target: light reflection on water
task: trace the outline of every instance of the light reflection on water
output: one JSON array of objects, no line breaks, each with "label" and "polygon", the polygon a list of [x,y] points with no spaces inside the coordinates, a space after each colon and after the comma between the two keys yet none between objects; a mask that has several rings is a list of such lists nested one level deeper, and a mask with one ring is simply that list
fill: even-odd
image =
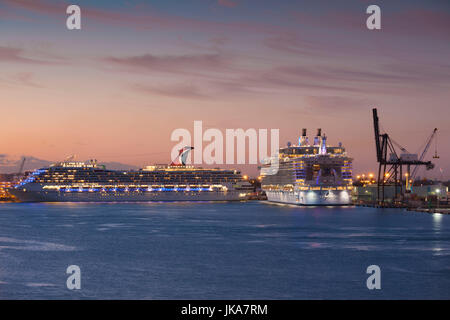
[{"label": "light reflection on water", "polygon": [[[352,207],[302,207],[251,202],[247,203],[153,203],[137,204],[127,203],[105,204],[69,203],[49,204],[0,204],[0,298],[39,298],[43,299],[102,298],[133,299],[147,298],[200,299],[297,299],[426,298],[450,299],[450,216],[409,212],[401,210]],[[74,293],[65,288],[67,265],[78,264],[82,271],[82,290]],[[382,272],[382,290],[375,292],[366,289],[366,267],[372,264],[380,265]]]}]

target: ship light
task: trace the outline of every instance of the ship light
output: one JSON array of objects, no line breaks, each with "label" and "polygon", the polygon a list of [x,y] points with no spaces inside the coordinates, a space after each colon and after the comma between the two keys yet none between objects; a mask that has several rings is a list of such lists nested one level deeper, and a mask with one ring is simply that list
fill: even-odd
[{"label": "ship light", "polygon": [[312,191],[308,191],[306,196],[308,200],[312,200],[316,198],[316,193]]},{"label": "ship light", "polygon": [[342,191],[340,194],[340,200],[346,202],[348,202],[350,200],[349,197],[349,193],[346,191]]}]

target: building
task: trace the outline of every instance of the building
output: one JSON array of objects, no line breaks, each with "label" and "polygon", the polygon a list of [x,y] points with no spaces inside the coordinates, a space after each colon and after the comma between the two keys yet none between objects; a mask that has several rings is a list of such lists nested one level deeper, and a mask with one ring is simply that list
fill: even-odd
[{"label": "building", "polygon": [[[428,185],[412,186],[412,190],[410,195],[419,198],[424,199],[430,196],[441,198],[447,198],[448,188],[447,186],[440,184],[434,184],[432,185]],[[352,193],[353,200],[356,202],[373,202],[377,201],[377,184],[370,184],[372,185],[360,186],[355,186]],[[394,186],[385,186],[384,192],[386,201],[392,201],[395,196],[395,190]],[[398,194],[400,189],[397,189]]]}]

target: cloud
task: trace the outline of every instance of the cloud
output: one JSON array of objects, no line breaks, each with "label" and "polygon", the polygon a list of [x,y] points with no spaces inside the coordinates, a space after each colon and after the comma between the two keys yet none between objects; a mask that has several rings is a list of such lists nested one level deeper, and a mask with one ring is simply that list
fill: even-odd
[{"label": "cloud", "polygon": [[450,66],[420,65],[404,62],[402,63],[379,64],[375,66],[362,66],[346,65],[338,66],[330,64],[299,65],[274,67],[263,72],[246,75],[239,81],[247,87],[275,88],[292,90],[294,87],[298,90],[306,89],[317,90],[326,90],[330,92],[369,93],[400,94],[410,93],[419,88],[424,92],[432,90],[441,90],[450,86]]},{"label": "cloud", "polygon": [[[108,57],[103,59],[111,66],[117,66],[119,71],[141,72],[147,75],[153,75],[157,73],[173,73],[178,75],[177,83],[158,85],[141,83],[132,85],[133,89],[144,93],[178,98],[201,99],[213,99],[224,96],[253,95],[297,94],[305,95],[308,90],[313,91],[315,95],[327,90],[327,96],[344,92],[356,94],[408,94],[419,88],[425,92],[436,90],[448,89],[450,82],[450,65],[442,65],[436,66],[428,64],[418,65],[414,63],[402,62],[377,63],[369,65],[362,64],[335,64],[331,62],[325,63],[283,65],[275,66],[261,66],[251,69],[242,69],[234,67],[229,58],[216,54],[178,55],[157,56],[149,54],[125,57]],[[197,84],[191,83],[194,78]]]},{"label": "cloud", "polygon": [[208,53],[204,54],[182,55],[158,55],[148,54],[124,57],[106,57],[102,60],[112,66],[117,66],[129,71],[156,72],[181,73],[201,75],[208,71],[218,71],[226,69],[229,65],[229,59],[220,54],[216,53]]},{"label": "cloud", "polygon": [[267,38],[263,40],[264,45],[269,48],[275,50],[284,52],[289,54],[298,55],[309,55],[313,54],[317,57],[318,56],[329,56],[329,51],[324,49],[324,45],[318,42],[317,38],[310,39],[310,40],[295,34],[290,34],[288,35],[276,36]]},{"label": "cloud", "polygon": [[391,33],[408,36],[413,38],[422,37],[426,37],[432,39],[444,39],[450,42],[450,13],[443,11],[440,12],[427,9],[417,9],[413,10],[405,10],[405,11],[385,16],[384,22],[384,28]]},{"label": "cloud", "polygon": [[39,84],[36,83],[34,79],[34,74],[30,72],[21,72],[19,73],[13,74],[10,78],[9,82],[11,82],[15,84],[21,85],[38,88],[42,88],[43,86]]},{"label": "cloud", "polygon": [[64,16],[65,10],[69,4],[64,1],[59,1],[59,3],[52,2],[48,1],[38,0],[3,0],[2,2],[7,5],[13,8],[25,9],[27,10],[44,13],[49,14],[59,14],[59,15],[63,14],[63,18]]},{"label": "cloud", "polygon": [[8,155],[6,154],[0,154],[0,165],[7,165],[12,163],[16,163],[15,162],[11,162],[11,161],[12,160],[8,159]]},{"label": "cloud", "polygon": [[354,98],[350,98],[346,96],[305,96],[304,100],[306,104],[306,108],[304,110],[313,114],[317,114],[318,111],[322,114],[332,114],[344,112],[354,112],[363,109],[360,107],[365,107],[371,104],[367,99]]},{"label": "cloud", "polygon": [[220,36],[216,36],[208,40],[208,42],[212,44],[215,48],[223,46],[228,42],[229,42],[229,38],[227,37]]},{"label": "cloud", "polygon": [[24,50],[20,48],[8,47],[0,46],[0,62],[7,62],[26,63],[37,64],[41,64],[45,63],[44,61],[28,58],[24,56]]},{"label": "cloud", "polygon": [[237,6],[237,3],[235,1],[227,0],[218,0],[218,4],[221,6],[228,7],[228,8],[232,8]]},{"label": "cloud", "polygon": [[157,95],[165,96],[175,98],[181,98],[186,99],[184,98],[195,99],[204,99],[209,97],[203,93],[195,86],[191,84],[166,85],[162,86],[156,86],[136,84],[131,87],[141,92],[146,94]]},{"label": "cloud", "polygon": [[[177,15],[172,15],[157,11],[154,8],[144,4],[134,6],[130,6],[119,11],[95,8],[84,5],[82,7],[82,15],[86,18],[82,28],[88,28],[92,26],[92,22],[97,22],[117,26],[130,27],[140,29],[166,30],[171,29],[178,29],[209,33],[215,31],[243,32],[242,31],[261,33],[274,33],[281,32],[281,28],[276,27],[265,23],[235,22],[221,22],[204,19],[189,18]],[[35,13],[48,15],[60,19],[66,19],[65,11],[70,2],[61,2],[57,3],[44,0],[2,0],[12,10],[24,10]],[[229,7],[238,4],[231,0],[222,0],[223,4]]]},{"label": "cloud", "polygon": [[363,58],[377,60],[388,59],[406,60],[420,62],[444,60],[445,54],[449,54],[449,47],[443,44],[450,42],[450,12],[428,9],[409,9],[393,12],[386,9],[382,14],[382,29],[378,31],[369,31],[366,26],[366,17],[363,13],[352,10],[343,12],[338,10],[321,12],[314,14],[302,12],[296,12],[290,13],[290,17],[299,27],[298,31],[287,32],[283,34],[271,35],[264,40],[264,45],[271,49],[291,55],[301,55],[309,57],[343,59],[355,58],[360,60]]},{"label": "cloud", "polygon": [[[28,51],[21,48],[15,47],[0,46],[0,63],[4,62],[7,63],[20,63],[24,64],[45,65],[56,65],[61,64],[67,60],[62,57],[48,52],[44,52],[40,50]],[[31,54],[35,56],[34,58],[29,57]],[[37,56],[40,58],[35,58]]]},{"label": "cloud", "polygon": [[[439,37],[450,39],[450,35],[448,31],[450,28],[450,13],[445,11],[439,11],[431,9],[419,8],[391,12],[382,10],[382,16],[381,20],[382,28],[379,32],[385,36],[390,36],[407,35],[413,38],[426,36],[434,38]],[[327,30],[331,29],[338,30],[345,32],[353,31],[368,35],[366,25],[366,16],[354,11],[333,11],[331,12],[326,12],[317,16],[310,15],[302,12],[294,12],[290,14],[296,22],[306,26],[311,26]]]}]

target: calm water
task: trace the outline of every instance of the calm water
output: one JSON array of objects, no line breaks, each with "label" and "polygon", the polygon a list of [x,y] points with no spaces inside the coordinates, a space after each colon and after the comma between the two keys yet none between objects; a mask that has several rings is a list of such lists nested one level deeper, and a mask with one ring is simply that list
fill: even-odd
[{"label": "calm water", "polygon": [[[450,299],[450,216],[366,208],[305,208],[252,202],[248,203],[196,203],[108,204],[0,204],[0,299],[42,298],[47,299],[109,298],[126,299],[294,299],[429,298]],[[66,267],[74,264],[81,267],[81,291],[71,291],[66,288]],[[366,267],[373,264],[381,267],[381,290],[369,291],[366,286]]]}]

